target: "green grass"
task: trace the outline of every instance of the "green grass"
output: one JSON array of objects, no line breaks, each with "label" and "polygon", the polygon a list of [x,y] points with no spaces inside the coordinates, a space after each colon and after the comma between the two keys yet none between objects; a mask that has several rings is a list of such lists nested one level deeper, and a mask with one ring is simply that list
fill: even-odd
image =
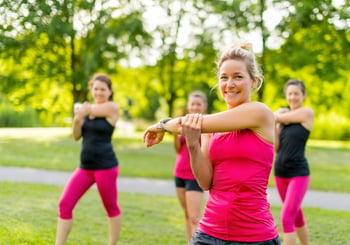
[{"label": "green grass", "polygon": [[[13,245],[41,245],[54,244],[56,228],[57,208],[57,204],[63,187],[37,185],[39,184],[24,184],[0,182],[0,194],[1,198],[0,207],[1,212],[0,219],[0,244]],[[120,193],[119,196],[120,205],[122,210],[122,226],[120,242],[118,245],[137,245],[142,244],[146,245],[163,244],[185,244],[185,237],[182,225],[182,213],[177,199],[168,197],[136,194],[128,193]],[[92,245],[107,244],[108,233],[107,232],[107,221],[103,207],[96,189],[91,189],[83,197],[78,204],[74,214],[74,223],[72,231],[70,235],[68,244],[87,245]]]},{"label": "green grass", "polygon": [[[71,171],[79,165],[79,155],[81,147],[81,141],[73,141],[70,129],[63,128],[53,129],[25,129],[21,128],[15,129],[10,129],[2,128],[0,131],[0,164],[4,166],[12,166],[36,168],[51,170]],[[120,175],[127,176],[150,177],[168,179],[172,178],[172,171],[174,164],[176,155],[169,137],[166,138],[166,142],[147,149],[142,141],[142,134],[138,134],[131,137],[128,135],[121,135],[113,138],[113,144],[121,166]]]},{"label": "green grass", "polygon": [[[63,187],[29,184],[0,182],[0,244],[13,245],[40,245],[53,244],[55,237],[57,210],[57,203]],[[185,244],[182,213],[177,199],[173,197],[128,193],[122,193],[118,195],[123,214],[123,221],[119,245],[167,245]],[[67,171],[71,171],[78,166],[81,142],[75,142],[71,137],[71,129],[13,129],[1,128],[0,133],[0,164],[6,166],[15,166]],[[112,139],[121,165],[121,176],[138,176],[171,179],[175,157],[171,136],[167,136],[164,143],[147,149],[142,142],[142,134],[132,135],[127,135],[120,133]],[[312,173],[311,188],[321,190],[350,192],[348,181],[350,174],[350,144],[346,142],[309,141],[306,154],[309,160]],[[81,199],[74,213],[75,217],[74,226],[67,245],[82,244],[106,244],[107,236],[107,227],[105,213],[96,190],[92,189]],[[350,212],[334,211],[311,208],[303,208],[310,230],[310,245],[349,245],[349,228]],[[281,231],[279,219],[280,206],[272,206],[271,210],[275,218],[279,231]]]},{"label": "green grass", "polygon": [[[309,163],[311,174],[311,180],[310,187],[311,189],[327,191],[350,192],[350,186],[348,182],[350,174],[350,142],[324,141],[316,141],[310,140],[307,146],[306,151],[306,155]],[[270,178],[270,184],[274,186],[272,175]]]},{"label": "green grass", "polygon": [[[57,203],[63,187],[29,184],[0,182],[0,194],[1,198],[0,207],[1,212],[0,219],[0,244],[13,245],[45,245],[54,243],[55,235],[57,211]],[[183,229],[183,221],[182,212],[176,198],[163,196],[127,193],[121,192],[118,197],[122,211],[123,219],[119,245],[168,245],[185,244],[185,237]],[[83,197],[78,204],[74,214],[74,224],[67,245],[96,245],[105,244],[108,236],[105,213],[96,190],[91,188]],[[313,208],[305,208],[304,210],[310,231],[310,245],[349,245],[349,228],[350,212],[332,211]],[[279,231],[281,231],[279,220],[280,207],[272,205],[272,212],[275,218]]]},{"label": "green grass", "polygon": [[[81,141],[76,142],[72,139],[70,128],[16,128],[12,129],[4,128],[0,128],[0,164],[4,166],[12,166],[38,168],[52,170],[71,171],[78,166]],[[120,175],[132,177],[146,177],[168,179],[172,179],[173,175],[173,169],[176,156],[172,144],[172,138],[169,134],[165,139],[165,142],[147,149],[142,142],[142,133],[128,135],[118,131],[116,135],[113,139],[113,143],[120,163]],[[311,189],[330,191],[346,192],[350,192],[350,186],[348,180],[350,173],[350,142],[324,141],[311,141],[308,144],[306,152],[310,165],[311,173]],[[274,185],[273,177],[271,175],[270,180],[270,186]]]}]

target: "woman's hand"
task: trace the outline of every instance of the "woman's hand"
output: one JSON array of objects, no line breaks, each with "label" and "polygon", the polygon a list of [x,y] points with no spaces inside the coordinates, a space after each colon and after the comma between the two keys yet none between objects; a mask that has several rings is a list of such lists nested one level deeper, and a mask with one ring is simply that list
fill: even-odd
[{"label": "woman's hand", "polygon": [[165,134],[165,132],[164,131],[160,129],[159,125],[158,123],[149,127],[145,132],[143,137],[143,141],[145,142],[147,147],[150,147],[154,145],[154,144],[158,144],[162,141]]},{"label": "woman's hand", "polygon": [[200,141],[201,133],[201,129],[202,125],[203,117],[202,115],[197,113],[198,114],[188,114],[182,118],[181,117],[182,133],[186,139],[187,145],[189,148],[198,146]]},{"label": "woman's hand", "polygon": [[86,102],[82,103],[84,104],[76,104],[74,107],[74,117],[77,119],[82,120],[85,116],[89,115],[90,111],[91,111],[91,107],[90,103]]},{"label": "woman's hand", "polygon": [[274,112],[275,122],[277,127],[279,127],[280,122],[279,122],[278,118],[279,120],[279,116],[285,113],[290,111],[290,109],[288,108],[279,108],[278,110]]}]

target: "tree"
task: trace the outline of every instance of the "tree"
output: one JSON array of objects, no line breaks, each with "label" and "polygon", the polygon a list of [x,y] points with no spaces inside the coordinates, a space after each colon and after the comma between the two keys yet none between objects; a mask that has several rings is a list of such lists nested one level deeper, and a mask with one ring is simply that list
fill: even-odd
[{"label": "tree", "polygon": [[347,96],[350,92],[349,70],[348,65],[350,61],[350,34],[349,30],[350,16],[350,11],[348,1],[339,2],[328,0],[320,0],[316,1],[276,1],[280,13],[284,13],[281,21],[276,30],[284,39],[282,46],[276,50],[270,50],[268,55],[269,59],[270,73],[268,74],[269,80],[274,81],[274,85],[278,88],[275,95],[271,94],[271,99],[278,102],[283,95],[283,85],[287,79],[294,78],[300,79],[305,82],[307,89],[307,103],[313,107],[316,115],[315,122],[315,128],[318,132],[314,132],[313,137],[319,138],[336,139],[349,139],[350,135],[349,127],[350,109],[350,103]]},{"label": "tree", "polygon": [[208,77],[213,77],[213,68],[216,51],[213,36],[215,24],[211,23],[211,26],[206,22],[209,17],[207,6],[199,1],[192,1],[180,0],[178,1],[164,0],[152,1],[151,7],[157,15],[156,20],[160,21],[154,25],[150,25],[148,31],[152,33],[155,41],[152,48],[157,51],[155,66],[157,71],[156,78],[159,84],[155,88],[167,106],[166,110],[166,114],[170,116],[175,113],[177,99],[185,97],[192,89],[204,89],[208,91]]},{"label": "tree", "polygon": [[[43,81],[53,84],[58,83],[65,87],[69,84],[73,99],[72,102],[87,100],[88,89],[87,82],[92,74],[99,71],[110,73],[115,71],[116,63],[127,56],[133,50],[147,45],[151,39],[149,34],[144,31],[143,24],[141,20],[142,10],[141,5],[133,4],[134,8],[123,8],[129,1],[112,2],[107,0],[93,1],[81,0],[23,1],[16,2],[5,0],[0,4],[1,28],[0,51],[2,60],[13,62],[21,69],[31,71],[30,74],[17,74],[10,66],[2,80],[6,82],[2,84],[2,89],[9,92],[14,91],[23,86],[41,87]],[[61,91],[57,90],[57,94],[51,96],[58,99],[47,104],[42,104],[43,110],[52,110],[53,104],[65,99],[61,97]],[[26,96],[40,98],[33,88],[33,93]]]},{"label": "tree", "polygon": [[347,95],[341,89],[346,88],[348,80],[344,75],[348,70],[348,64],[350,60],[350,35],[349,28],[350,12],[346,5],[334,6],[334,2],[330,0],[320,0],[316,1],[280,1],[281,11],[288,12],[277,27],[278,32],[285,37],[285,41],[279,50],[271,53],[270,63],[276,77],[275,81],[281,81],[282,85],[288,79],[287,74],[281,77],[277,69],[282,66],[288,67],[292,70],[297,71],[307,70],[312,76],[311,81],[305,81],[310,89],[309,97],[314,105],[319,105],[317,111],[324,113],[334,109],[335,104],[343,104],[346,100]]}]

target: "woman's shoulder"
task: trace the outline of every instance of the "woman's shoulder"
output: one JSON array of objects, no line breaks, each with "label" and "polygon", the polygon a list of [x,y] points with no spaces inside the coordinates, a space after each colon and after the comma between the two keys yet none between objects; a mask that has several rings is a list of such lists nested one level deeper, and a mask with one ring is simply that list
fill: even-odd
[{"label": "woman's shoulder", "polygon": [[255,122],[249,129],[253,131],[260,137],[265,141],[269,143],[273,143],[274,136],[273,135],[274,131],[275,119],[274,115],[271,109],[265,104],[261,102],[251,102],[251,107],[255,108],[250,113],[254,114]]},{"label": "woman's shoulder", "polygon": [[256,106],[262,107],[260,108],[264,108],[269,111],[272,112],[272,111],[265,103],[257,101],[253,102],[250,103],[257,105]]},{"label": "woman's shoulder", "polygon": [[302,107],[303,111],[304,109],[303,113],[305,120],[302,122],[301,123],[303,127],[309,131],[311,131],[313,127],[314,117],[314,113],[312,109],[313,108],[307,107]]},{"label": "woman's shoulder", "polygon": [[307,113],[308,115],[313,117],[314,115],[313,109],[310,107],[303,107],[301,108],[305,111],[306,115]]},{"label": "woman's shoulder", "polygon": [[235,108],[240,113],[245,115],[245,119],[243,120],[242,118],[242,120],[247,122],[247,124],[254,124],[253,128],[254,127],[258,127],[267,122],[272,123],[274,123],[274,115],[271,109],[265,104],[261,102],[248,102],[240,105]]},{"label": "woman's shoulder", "polygon": [[242,104],[241,106],[244,106],[249,107],[253,109],[261,110],[265,112],[272,113],[272,111],[266,104],[262,102],[254,101],[255,102],[250,102]]},{"label": "woman's shoulder", "polygon": [[274,120],[274,115],[272,111],[265,103],[261,102],[249,102],[251,108],[252,106],[252,108],[257,115],[259,115],[270,120]]}]

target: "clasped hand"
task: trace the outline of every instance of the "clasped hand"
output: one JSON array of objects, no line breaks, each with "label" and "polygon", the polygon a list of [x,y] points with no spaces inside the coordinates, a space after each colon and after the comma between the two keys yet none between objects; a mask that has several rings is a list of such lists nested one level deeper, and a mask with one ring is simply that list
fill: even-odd
[{"label": "clasped hand", "polygon": [[91,107],[90,103],[86,102],[82,103],[84,104],[79,104],[79,105],[74,107],[74,116],[81,119],[88,115],[91,111]]},{"label": "clasped hand", "polygon": [[[202,114],[187,114],[186,116],[178,118],[175,125],[172,129],[168,129],[169,132],[184,135],[188,144],[195,143],[195,144],[199,142],[198,140],[200,137],[203,118]],[[149,127],[145,132],[143,137],[143,141],[145,142],[147,147],[151,147],[155,144],[159,144],[163,140],[165,133],[159,126],[158,123]]]}]

